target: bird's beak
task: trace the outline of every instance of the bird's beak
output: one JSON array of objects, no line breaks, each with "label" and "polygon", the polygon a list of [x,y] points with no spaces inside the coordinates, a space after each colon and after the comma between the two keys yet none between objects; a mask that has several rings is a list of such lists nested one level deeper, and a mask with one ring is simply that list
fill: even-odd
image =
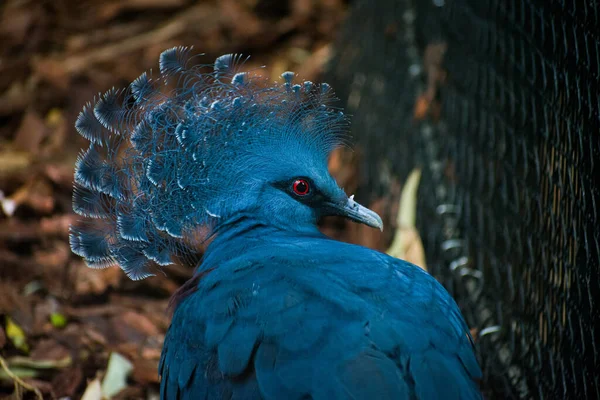
[{"label": "bird's beak", "polygon": [[366,207],[365,207],[354,201],[354,194],[348,198],[346,202],[341,204],[329,204],[330,207],[335,215],[344,216],[356,222],[361,223],[374,228],[377,228],[383,231],[383,224],[382,220],[378,214]]}]

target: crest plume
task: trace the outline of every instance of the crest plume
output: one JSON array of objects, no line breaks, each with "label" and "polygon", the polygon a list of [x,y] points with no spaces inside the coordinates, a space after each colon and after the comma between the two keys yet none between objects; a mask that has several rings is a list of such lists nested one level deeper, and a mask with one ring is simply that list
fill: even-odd
[{"label": "crest plume", "polygon": [[160,74],[155,80],[145,71],[124,90],[112,89],[84,107],[76,122],[76,130],[91,142],[89,148],[80,154],[76,165],[73,207],[85,219],[71,228],[70,240],[73,251],[84,258],[90,267],[102,268],[118,264],[132,280],[142,279],[179,259],[193,264],[197,259],[197,233],[200,227],[214,228],[235,214],[240,182],[252,181],[254,168],[261,166],[260,151],[281,152],[291,146],[309,146],[321,157],[326,158],[332,149],[342,143],[347,121],[343,114],[330,106],[332,95],[328,85],[313,85],[310,81],[295,85],[293,72],[282,73],[283,83],[270,84],[260,77],[238,70],[243,61],[239,55],[222,55],[211,65],[195,64],[190,48],[176,47],[161,53],[159,65]]}]

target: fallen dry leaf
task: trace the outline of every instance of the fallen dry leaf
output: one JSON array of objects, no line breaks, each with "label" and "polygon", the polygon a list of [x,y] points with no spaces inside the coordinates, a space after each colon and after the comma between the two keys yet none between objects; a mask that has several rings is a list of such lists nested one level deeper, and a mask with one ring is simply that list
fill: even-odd
[{"label": "fallen dry leaf", "polygon": [[132,378],[136,381],[145,386],[150,383],[159,383],[158,366],[158,361],[150,361],[142,358],[135,360],[132,374]]},{"label": "fallen dry leaf", "polygon": [[89,294],[90,295],[96,294],[97,295],[104,293],[110,286],[117,287],[123,276],[122,271],[117,268],[109,268],[100,270],[88,268],[83,261],[75,261],[73,264],[73,268],[75,272],[75,293],[81,295]]},{"label": "fallen dry leaf", "polygon": [[0,178],[4,178],[15,175],[21,173],[27,169],[31,164],[31,157],[30,153],[21,151],[11,150],[2,150],[0,153]]},{"label": "fallen dry leaf", "polygon": [[148,336],[154,336],[159,334],[159,330],[158,330],[153,322],[144,315],[130,310],[125,312],[118,316],[116,323],[123,323],[133,327],[140,332]]},{"label": "fallen dry leaf", "polygon": [[127,387],[127,378],[133,369],[133,364],[119,353],[112,352],[109,359],[106,372],[101,385],[103,396],[109,398],[114,396]]},{"label": "fallen dry leaf", "polygon": [[417,203],[418,199],[417,196],[421,173],[420,169],[415,169],[409,175],[404,185],[401,193],[396,221],[397,229],[392,242],[386,253],[399,259],[403,259],[427,270],[425,259],[425,251],[419,234],[415,226],[416,222]]},{"label": "fallen dry leaf", "polygon": [[32,110],[28,110],[24,116],[18,129],[14,139],[14,146],[18,149],[29,153],[35,155],[39,153],[41,143],[45,139],[49,132],[40,115],[36,112]]},{"label": "fallen dry leaf", "polygon": [[65,360],[70,359],[70,354],[69,349],[62,345],[56,340],[52,338],[44,338],[35,344],[29,356],[34,362],[44,361],[53,362],[64,367]]},{"label": "fallen dry leaf", "polygon": [[102,393],[102,389],[100,380],[96,378],[90,382],[88,384],[82,396],[81,400],[102,400],[103,395]]},{"label": "fallen dry leaf", "polygon": [[25,353],[29,352],[29,346],[27,342],[27,338],[25,332],[10,316],[6,315],[5,318],[5,330],[7,338],[10,340],[14,347]]},{"label": "fallen dry leaf", "polygon": [[54,192],[52,188],[46,180],[39,177],[32,177],[23,185],[9,197],[6,198],[11,199],[17,210],[21,206],[25,205],[29,207],[38,214],[43,215],[50,214],[53,210],[55,203]]},{"label": "fallen dry leaf", "polygon": [[51,382],[54,394],[59,398],[64,397],[72,397],[76,392],[83,379],[83,372],[80,367],[74,366],[62,371],[53,378]]},{"label": "fallen dry leaf", "polygon": [[6,345],[7,341],[6,333],[5,332],[3,327],[1,325],[0,327],[0,350]]}]

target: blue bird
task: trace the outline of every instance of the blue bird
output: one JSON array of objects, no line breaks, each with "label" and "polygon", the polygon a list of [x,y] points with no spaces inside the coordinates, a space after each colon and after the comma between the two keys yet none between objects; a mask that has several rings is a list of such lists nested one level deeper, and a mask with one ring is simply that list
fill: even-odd
[{"label": "blue bird", "polygon": [[[328,173],[327,161],[332,149],[344,144],[349,119],[331,105],[333,96],[328,84],[294,83],[294,72],[284,72],[282,83],[271,84],[252,72],[239,72],[244,60],[235,55],[223,55],[210,65],[197,64],[189,48],[178,47],[162,52],[158,79],[145,72],[124,90],[113,89],[86,105],[76,121],[77,131],[92,143],[77,159],[73,197],[73,209],[84,218],[71,228],[70,245],[93,269],[117,265],[133,280],[143,279],[176,262],[198,265],[194,278],[180,288],[159,364],[161,399],[481,399],[476,381],[481,375],[469,331],[454,300],[436,280],[415,265],[360,246],[335,241],[318,232],[317,221],[321,216],[338,215],[382,230],[380,216],[347,196]],[[200,246],[207,243],[206,251],[200,259]]]}]

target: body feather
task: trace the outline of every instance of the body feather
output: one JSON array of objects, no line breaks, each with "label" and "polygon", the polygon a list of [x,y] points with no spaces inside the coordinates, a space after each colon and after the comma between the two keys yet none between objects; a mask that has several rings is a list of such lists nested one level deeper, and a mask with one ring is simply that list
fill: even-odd
[{"label": "body feather", "polygon": [[[303,237],[292,236],[268,230],[262,235],[239,236],[211,243],[202,268],[214,268],[199,282],[197,291],[183,300],[175,312],[172,325],[167,335],[161,370],[163,386],[176,386],[180,398],[185,398],[194,385],[217,387],[233,396],[235,384],[258,385],[251,399],[481,399],[475,380],[482,376],[473,353],[469,332],[455,303],[436,280],[416,266],[358,246],[337,242],[319,235]],[[172,346],[179,349],[183,346],[186,357],[201,361],[190,379],[190,369],[180,370],[171,378],[171,365],[181,363],[173,359]],[[181,385],[180,373],[185,374],[185,385]]]},{"label": "body feather", "polygon": [[[144,73],[125,90],[112,89],[84,108],[76,122],[77,131],[92,143],[77,159],[72,207],[83,219],[71,227],[70,245],[93,269],[117,265],[132,279],[142,279],[175,262],[197,266],[195,277],[183,286],[173,301],[175,310],[159,364],[161,399],[481,399],[475,380],[481,375],[468,330],[455,302],[436,280],[416,266],[362,247],[334,241],[320,234],[315,223],[323,215],[339,215],[382,229],[381,218],[346,195],[327,171],[327,159],[332,149],[342,144],[347,118],[331,105],[332,94],[328,84],[294,83],[295,74],[287,71],[275,85],[240,69],[244,61],[237,55],[220,56],[213,65],[198,65],[188,48],[176,47],[161,54],[159,77]],[[197,249],[211,239],[204,256]]]}]

